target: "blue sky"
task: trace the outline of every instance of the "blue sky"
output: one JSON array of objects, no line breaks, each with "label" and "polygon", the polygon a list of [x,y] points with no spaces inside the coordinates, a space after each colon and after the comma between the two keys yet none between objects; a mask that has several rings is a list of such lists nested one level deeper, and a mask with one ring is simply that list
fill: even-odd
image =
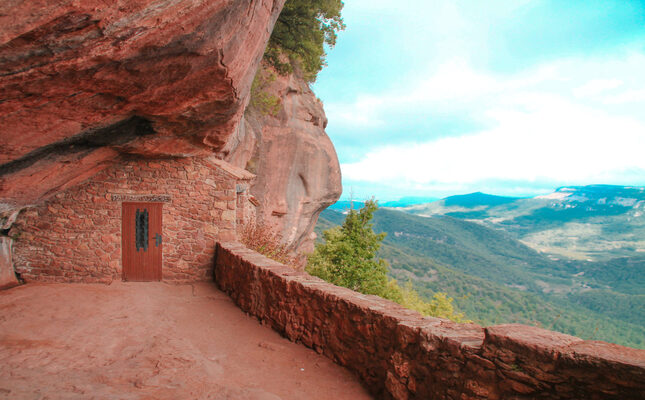
[{"label": "blue sky", "polygon": [[345,199],[352,191],[355,200],[373,196],[383,201],[406,196],[444,196],[480,191],[503,195],[527,196],[546,193],[559,186],[593,184],[645,185],[645,1],[578,1],[510,0],[504,1],[346,0],[343,15],[348,29],[340,33],[336,47],[328,51],[328,65],[320,74],[313,90],[323,101],[329,121],[327,131],[336,147],[341,165]]}]

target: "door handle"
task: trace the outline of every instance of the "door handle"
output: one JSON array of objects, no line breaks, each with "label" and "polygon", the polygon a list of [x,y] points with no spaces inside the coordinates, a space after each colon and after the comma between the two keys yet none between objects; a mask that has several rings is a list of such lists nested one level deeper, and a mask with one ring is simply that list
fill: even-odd
[{"label": "door handle", "polygon": [[155,246],[158,247],[162,242],[162,236],[158,233],[156,233],[155,236]]}]

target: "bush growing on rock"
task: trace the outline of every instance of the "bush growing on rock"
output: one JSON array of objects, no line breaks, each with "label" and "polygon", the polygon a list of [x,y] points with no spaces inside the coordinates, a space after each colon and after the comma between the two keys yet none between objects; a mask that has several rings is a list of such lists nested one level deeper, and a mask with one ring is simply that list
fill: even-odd
[{"label": "bush growing on rock", "polygon": [[459,322],[468,322],[462,313],[455,312],[452,302],[452,298],[441,292],[435,293],[433,298],[429,303],[423,300],[409,282],[403,289],[396,280],[387,277],[387,262],[382,259],[377,259],[376,254],[386,234],[382,233],[378,234],[374,232],[370,222],[378,206],[376,201],[368,200],[360,210],[350,209],[342,225],[323,232],[325,243],[316,245],[314,253],[309,256],[306,271],[331,283],[349,288],[362,293],[377,295],[396,302],[405,307],[416,310],[422,314],[446,318]]},{"label": "bush growing on rock", "polygon": [[252,84],[251,91],[251,96],[249,106],[259,111],[263,115],[269,115],[276,117],[280,111],[281,99],[274,94],[269,93],[266,89],[270,84],[276,80],[276,76],[274,72],[267,68],[261,66],[258,70]]},{"label": "bush growing on rock", "polygon": [[281,237],[270,229],[263,225],[248,224],[243,227],[239,238],[240,242],[248,248],[253,250],[267,257],[284,264],[293,267],[297,265],[296,259],[288,250],[286,245],[282,242]]}]

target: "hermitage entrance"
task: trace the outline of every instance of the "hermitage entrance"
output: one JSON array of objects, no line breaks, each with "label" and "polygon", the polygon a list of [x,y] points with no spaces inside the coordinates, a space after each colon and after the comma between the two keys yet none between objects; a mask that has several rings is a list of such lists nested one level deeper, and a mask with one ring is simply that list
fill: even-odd
[{"label": "hermitage entrance", "polygon": [[162,203],[122,202],[122,247],[123,279],[127,281],[160,281],[162,277]]}]

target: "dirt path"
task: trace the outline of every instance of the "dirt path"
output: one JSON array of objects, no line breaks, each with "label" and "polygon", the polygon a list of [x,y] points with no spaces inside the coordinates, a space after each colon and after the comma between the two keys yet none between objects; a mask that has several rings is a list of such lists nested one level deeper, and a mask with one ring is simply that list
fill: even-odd
[{"label": "dirt path", "polygon": [[109,285],[60,284],[44,285],[31,284],[0,292],[0,398],[23,399],[253,399],[257,400],[296,399],[368,399],[368,395],[352,374],[309,349],[290,342],[246,315],[212,284],[202,284],[178,286],[161,283],[119,283]]}]

